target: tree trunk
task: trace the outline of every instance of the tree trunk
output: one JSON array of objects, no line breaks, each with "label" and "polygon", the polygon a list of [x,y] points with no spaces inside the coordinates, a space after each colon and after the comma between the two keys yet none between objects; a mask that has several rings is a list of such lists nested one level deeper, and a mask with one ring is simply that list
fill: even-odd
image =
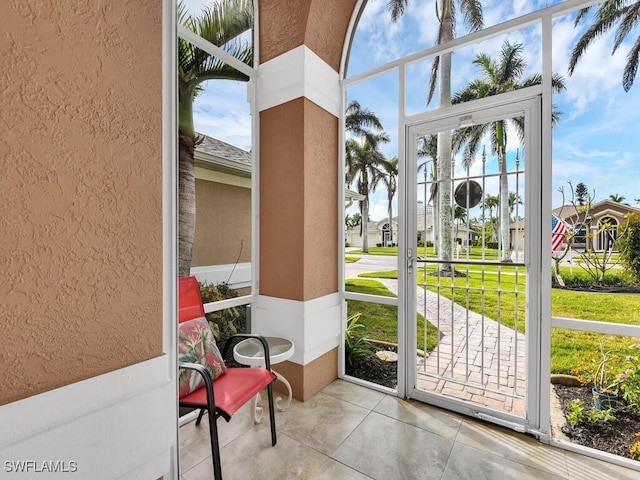
[{"label": "tree trunk", "polygon": [[178,272],[179,276],[186,276],[190,275],[193,245],[195,230],[195,215],[196,211],[195,194],[194,159],[194,154],[195,140],[193,136],[184,133],[180,130],[179,135],[178,209],[179,210],[178,261]]},{"label": "tree trunk", "polygon": [[[438,174],[438,189],[439,227],[438,253],[441,260],[447,262],[452,261],[452,216],[451,193],[452,146],[451,131],[438,132],[437,154]],[[440,56],[439,108],[447,108],[451,106],[451,53],[446,53]],[[441,43],[445,43],[453,39],[453,24],[450,5],[449,8],[443,8],[443,33]],[[448,262],[440,266],[440,270],[446,272],[451,271],[451,266]]]},{"label": "tree trunk", "polygon": [[392,204],[390,199],[388,206],[389,226],[389,240],[393,245],[393,235],[392,216]]},{"label": "tree trunk", "polygon": [[362,226],[363,226],[362,230],[363,234],[362,250],[363,253],[368,253],[368,197],[368,193],[362,202]]},{"label": "tree trunk", "polygon": [[506,161],[506,152],[502,151],[499,155],[500,177],[500,203],[499,207],[500,213],[500,231],[502,255],[502,262],[511,262],[511,254],[509,236],[510,224],[508,198],[508,181]]}]

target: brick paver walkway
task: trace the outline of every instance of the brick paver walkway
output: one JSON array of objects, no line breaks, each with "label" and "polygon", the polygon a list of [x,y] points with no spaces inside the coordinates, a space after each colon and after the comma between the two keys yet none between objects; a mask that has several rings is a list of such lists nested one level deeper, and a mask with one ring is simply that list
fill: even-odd
[{"label": "brick paver walkway", "polygon": [[[525,335],[488,318],[475,313],[436,294],[417,286],[417,311],[435,325],[439,314],[440,322],[437,326],[443,335],[438,345],[427,358],[419,359],[417,385],[419,389],[473,402],[479,405],[520,416],[524,416],[525,372]],[[363,271],[370,271],[375,264],[378,272],[383,270],[380,260],[364,257],[347,269],[347,278],[353,278]],[[393,292],[398,293],[398,280],[377,279]],[[387,258],[383,263],[393,266]]]}]

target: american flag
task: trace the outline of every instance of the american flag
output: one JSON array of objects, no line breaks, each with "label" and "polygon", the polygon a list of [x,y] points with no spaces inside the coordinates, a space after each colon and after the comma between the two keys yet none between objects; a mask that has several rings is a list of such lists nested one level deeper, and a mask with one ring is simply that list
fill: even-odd
[{"label": "american flag", "polygon": [[558,249],[563,242],[565,234],[568,230],[566,224],[553,214],[552,215],[552,221],[551,225],[552,229],[552,252]]}]

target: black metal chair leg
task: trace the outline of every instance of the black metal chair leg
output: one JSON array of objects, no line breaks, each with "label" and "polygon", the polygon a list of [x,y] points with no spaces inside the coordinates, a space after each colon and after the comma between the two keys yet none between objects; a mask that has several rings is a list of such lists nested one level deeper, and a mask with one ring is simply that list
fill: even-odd
[{"label": "black metal chair leg", "polygon": [[205,412],[205,409],[200,409],[198,417],[195,424],[196,426],[200,426],[199,425],[202,419]]},{"label": "black metal chair leg", "polygon": [[272,442],[272,446],[275,446],[277,442],[276,432],[275,417],[274,403],[273,392],[273,382],[267,386],[270,421],[271,433]]},{"label": "black metal chair leg", "polygon": [[222,480],[221,462],[219,444],[216,418],[212,411],[209,411],[209,420],[210,434],[212,455],[214,475],[214,480]]}]

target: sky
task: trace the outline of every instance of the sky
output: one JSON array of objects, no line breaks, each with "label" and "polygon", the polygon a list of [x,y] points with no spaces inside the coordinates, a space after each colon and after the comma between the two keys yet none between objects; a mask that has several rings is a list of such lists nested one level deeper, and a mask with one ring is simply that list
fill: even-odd
[{"label": "sky", "polygon": [[[558,189],[563,186],[568,193],[568,180],[574,185],[583,182],[597,202],[615,194],[625,197],[624,202],[637,207],[635,199],[640,197],[636,126],[640,124],[640,78],[627,94],[622,87],[622,72],[625,64],[629,40],[612,56],[613,31],[592,43],[571,77],[566,73],[570,53],[584,27],[574,28],[572,16],[555,19],[553,27],[553,70],[564,77],[566,90],[553,98],[554,105],[562,112],[561,121],[553,129],[553,167],[552,206],[561,206],[563,198]],[[387,0],[369,0],[358,25],[351,52],[347,77],[435,45],[437,31],[434,0],[409,0],[409,7],[398,23],[392,23],[386,8]],[[251,121],[246,96],[246,83],[230,81],[209,81],[194,104],[194,119],[196,130],[247,150],[251,149]],[[471,62],[478,53],[486,53],[496,59],[503,41],[522,43],[527,64],[523,77],[542,70],[540,27],[534,26],[467,47],[453,54],[452,93],[458,91],[470,81],[480,76],[480,70]],[[347,89],[347,101],[355,99],[378,116],[391,140],[380,149],[389,158],[398,155],[397,74],[391,73]],[[483,0],[484,24],[490,26],[559,2],[555,1],[521,0],[506,2],[499,0]],[[407,73],[407,113],[412,114],[436,108],[438,97],[427,106],[426,101],[430,62],[426,61],[412,66]],[[387,215],[386,192],[381,187],[371,197],[370,220],[380,220]],[[512,163],[518,144],[516,134],[511,130],[508,155]],[[191,12],[196,13],[209,2],[202,0],[188,0],[186,4]],[[461,23],[455,28],[459,37],[467,31]],[[639,32],[631,31],[631,40],[635,39]],[[480,168],[481,162],[474,162],[474,169]],[[354,205],[347,213],[358,211]],[[397,213],[397,199],[393,208]]]}]

